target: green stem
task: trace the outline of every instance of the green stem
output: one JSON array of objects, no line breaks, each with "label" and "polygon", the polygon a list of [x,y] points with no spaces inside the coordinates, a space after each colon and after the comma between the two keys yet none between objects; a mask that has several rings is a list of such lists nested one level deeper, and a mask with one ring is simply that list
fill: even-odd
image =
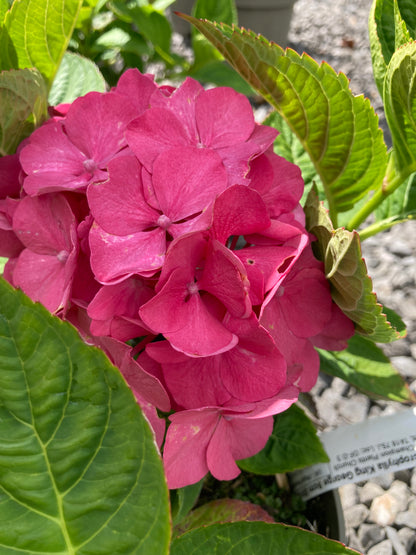
[{"label": "green stem", "polygon": [[379,205],[401,185],[410,174],[416,171],[416,164],[402,169],[402,171],[396,172],[396,168],[394,160],[394,156],[393,153],[390,157],[386,173],[381,188],[377,190],[371,198],[351,219],[346,226],[348,230],[358,229],[361,224],[370,216]]}]

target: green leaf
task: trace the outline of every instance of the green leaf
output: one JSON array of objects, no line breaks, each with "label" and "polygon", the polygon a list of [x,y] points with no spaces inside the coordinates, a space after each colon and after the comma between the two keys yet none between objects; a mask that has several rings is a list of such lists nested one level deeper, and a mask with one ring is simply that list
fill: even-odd
[{"label": "green leaf", "polygon": [[387,155],[382,133],[378,125],[378,119],[368,99],[351,94],[348,79],[342,74],[337,74],[326,62],[319,65],[304,53],[301,57],[291,49],[283,50],[277,45],[248,31],[197,19],[187,15],[187,20],[194,24],[218,49],[225,58],[286,120],[308,153],[321,179],[329,205],[331,217],[335,223],[337,214],[350,208],[370,190],[381,186],[387,163]]},{"label": "green leaf", "polygon": [[333,376],[341,378],[366,394],[378,398],[383,398],[406,403],[416,403],[416,397],[409,389],[406,383],[381,350],[371,341],[363,337],[354,336],[350,340],[346,350],[339,352],[332,352],[320,350],[321,370]]},{"label": "green leaf", "polygon": [[384,100],[386,119],[392,135],[394,161],[399,173],[405,177],[416,170],[416,51],[416,42],[412,42],[402,47],[394,53],[387,68],[384,84]]},{"label": "green leaf", "polygon": [[196,502],[203,486],[203,480],[202,480],[194,484],[174,490],[170,490],[171,508],[173,524],[176,525],[185,517],[192,508]]},{"label": "green leaf", "polygon": [[416,173],[414,173],[399,187],[380,204],[375,211],[375,222],[359,232],[362,240],[381,231],[385,230],[399,223],[416,218]]},{"label": "green leaf", "polygon": [[47,92],[44,80],[36,69],[2,71],[0,75],[0,156],[14,153],[19,143],[47,118]]},{"label": "green leaf", "polygon": [[414,0],[398,0],[397,2],[400,13],[412,38],[416,40],[416,13]]},{"label": "green leaf", "polygon": [[[234,0],[223,0],[221,3],[216,0],[196,0],[192,11],[192,15],[197,18],[223,22],[230,25],[237,24],[237,12]],[[194,27],[191,28],[192,43],[192,47],[194,54],[194,62],[191,71],[195,72],[206,65],[215,61],[223,60],[223,56],[218,51],[203,35],[203,34]]]},{"label": "green leaf", "polygon": [[225,61],[217,60],[207,63],[196,70],[192,69],[188,70],[186,74],[203,83],[213,84],[217,86],[225,86],[234,88],[238,92],[247,96],[250,96],[254,93],[252,89],[243,78],[230,67]]},{"label": "green leaf", "polygon": [[252,457],[238,461],[238,466],[247,471],[257,474],[266,475],[289,472],[310,465],[328,461],[328,458],[316,433],[315,429],[310,420],[298,406],[294,405],[286,411],[274,417],[274,427],[273,432],[263,450]]},{"label": "green leaf", "polygon": [[161,462],[149,427],[119,371],[113,367],[101,351],[84,343],[73,327],[51,315],[40,304],[35,304],[4,281],[0,280],[0,543],[2,554],[33,553],[64,553],[70,555],[80,555],[104,553],[156,555],[168,553],[169,527],[168,495]]},{"label": "green leaf", "polygon": [[175,530],[176,535],[180,535],[189,530],[200,527],[220,523],[246,521],[254,521],[275,522],[265,509],[256,504],[241,500],[224,498],[212,501],[197,508],[188,515]]},{"label": "green leaf", "polygon": [[15,60],[2,48],[3,54],[0,54],[0,67],[7,69],[18,69],[35,67],[41,72],[49,88],[57,71],[74,29],[83,0],[15,0],[5,20],[5,29],[13,45],[13,49],[16,56]]},{"label": "green leaf", "polygon": [[277,524],[258,522],[237,522],[226,524],[217,524],[192,530],[184,534],[172,542],[171,555],[206,555],[210,554],[245,555],[261,554],[296,555],[304,554],[329,555],[357,555],[357,553],[338,542],[333,541],[317,534],[294,527]]},{"label": "green leaf", "polygon": [[369,15],[369,31],[370,45],[374,77],[381,96],[383,97],[384,78],[385,78],[387,67],[393,55],[397,49],[411,40],[416,38],[416,13],[413,0],[374,0]]},{"label": "green leaf", "polygon": [[172,31],[169,21],[164,15],[156,10],[150,5],[149,6],[137,7],[131,10],[131,14],[133,21],[137,26],[141,34],[152,43],[158,53],[168,64],[173,63],[170,54],[170,43]]},{"label": "green leaf", "polygon": [[8,0],[0,0],[0,24],[2,24],[4,20],[6,13],[9,9],[9,4]]},{"label": "green leaf", "polygon": [[4,268],[8,260],[8,258],[0,257],[0,277],[3,274],[4,270]]},{"label": "green leaf", "polygon": [[356,331],[361,334],[376,342],[390,342],[398,339],[402,336],[401,332],[391,325],[386,316],[373,291],[371,278],[367,274],[367,269],[362,254],[359,234],[355,231],[351,232],[342,228],[334,229],[327,212],[319,200],[316,189],[312,189],[309,194],[305,205],[306,227],[318,240],[314,245],[316,256],[324,262],[325,274],[331,285],[331,294],[334,301],[341,309],[355,324]]},{"label": "green leaf", "polygon": [[61,65],[55,78],[49,94],[49,102],[52,106],[62,103],[71,103],[77,98],[86,94],[92,91],[105,92],[106,88],[106,84],[104,79],[97,66],[90,60],[74,53],[67,52],[64,56]]}]

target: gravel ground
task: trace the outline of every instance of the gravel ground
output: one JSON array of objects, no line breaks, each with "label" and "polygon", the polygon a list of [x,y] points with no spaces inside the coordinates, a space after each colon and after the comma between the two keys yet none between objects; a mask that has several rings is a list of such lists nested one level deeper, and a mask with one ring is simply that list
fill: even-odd
[{"label": "gravel ground", "polygon": [[[305,51],[318,61],[326,60],[335,70],[345,73],[350,80],[350,87],[354,94],[363,94],[369,98],[378,115],[388,145],[390,140],[386,128],[381,100],[373,80],[367,28],[368,15],[372,0],[298,0],[295,5],[289,36],[289,46],[300,53]],[[348,545],[366,555],[397,555],[416,554],[416,468],[384,475],[367,482],[347,485],[339,488],[345,514]],[[365,241],[363,245],[363,253],[379,300],[400,314],[407,325],[408,332],[407,338],[383,347],[395,366],[405,378],[412,391],[416,392],[416,221],[409,221]],[[330,429],[337,426],[395,412],[403,408],[397,402],[371,401],[341,380],[321,377],[313,391],[319,418],[324,428]]]}]

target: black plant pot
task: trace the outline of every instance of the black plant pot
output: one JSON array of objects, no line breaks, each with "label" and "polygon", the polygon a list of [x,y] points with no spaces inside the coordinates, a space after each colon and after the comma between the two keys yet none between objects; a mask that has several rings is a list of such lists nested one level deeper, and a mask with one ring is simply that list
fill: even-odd
[{"label": "black plant pot", "polygon": [[305,514],[308,521],[314,531],[331,539],[340,541],[345,544],[346,538],[345,522],[342,507],[338,490],[333,490],[324,493],[312,499],[307,502]]}]

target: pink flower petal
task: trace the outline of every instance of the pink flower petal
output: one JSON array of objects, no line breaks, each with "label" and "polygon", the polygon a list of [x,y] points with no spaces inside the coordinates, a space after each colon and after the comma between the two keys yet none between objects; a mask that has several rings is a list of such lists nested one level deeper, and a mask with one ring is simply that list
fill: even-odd
[{"label": "pink flower petal", "polygon": [[231,235],[242,235],[255,233],[259,233],[270,226],[270,221],[265,204],[259,194],[245,186],[236,185],[230,187],[219,195],[215,201],[213,212],[213,218],[212,231],[214,237],[224,244]]},{"label": "pink flower petal", "polygon": [[204,210],[227,185],[227,176],[219,156],[213,151],[191,147],[176,147],[163,152],[155,159],[153,167],[153,186],[162,212],[173,221],[178,221],[196,214]]},{"label": "pink flower petal", "polygon": [[119,236],[108,234],[95,223],[91,229],[89,238],[91,250],[91,267],[97,280],[101,283],[109,285],[117,283],[135,274],[144,275],[152,275],[158,271],[163,264],[165,248],[165,232],[159,228],[149,231],[136,233],[124,236]]},{"label": "pink flower petal", "polygon": [[139,160],[149,172],[153,172],[153,162],[158,155],[165,150],[178,146],[185,146],[189,144],[189,139],[181,121],[168,109],[160,108],[152,108],[144,113],[143,115],[131,122],[126,131],[126,137],[129,145]]},{"label": "pink flower petal", "polygon": [[65,129],[69,139],[74,145],[100,168],[106,165],[110,159],[126,146],[125,133],[126,126],[137,114],[135,108],[121,96],[114,93],[102,93],[92,92],[75,100],[68,111],[65,120]]},{"label": "pink flower petal", "polygon": [[253,132],[255,124],[252,108],[247,98],[243,95],[230,88],[224,87],[219,87],[201,92],[196,101],[195,113],[201,144],[207,147],[218,148],[230,146],[247,140]]},{"label": "pink flower petal", "polygon": [[140,315],[145,324],[156,333],[162,333],[175,349],[184,352],[190,356],[207,356],[220,353],[232,348],[238,340],[236,336],[228,331],[218,319],[214,317],[197,291],[190,290],[194,282],[189,282],[189,272],[178,268],[173,271],[161,291],[152,299],[140,308]]},{"label": "pink flower petal", "polygon": [[188,411],[178,412],[170,416],[171,423],[166,434],[163,457],[165,472],[169,489],[174,489],[195,483],[202,479],[208,471],[206,456],[207,447],[219,419],[219,412],[215,409],[206,409],[202,411]]},{"label": "pink flower petal", "polygon": [[31,135],[29,144],[23,148],[20,154],[20,161],[24,170],[28,174],[24,181],[24,188],[27,194],[32,195],[53,191],[68,190],[74,190],[85,188],[91,178],[91,174],[85,168],[83,163],[86,159],[85,155],[78,150],[68,138],[64,131],[62,121],[56,121],[40,127]]},{"label": "pink flower petal", "polygon": [[87,192],[88,200],[92,214],[99,226],[108,233],[116,235],[128,235],[143,231],[151,226],[155,227],[158,218],[160,214],[148,205],[144,199],[143,186],[141,176],[141,166],[135,157],[128,156],[121,156],[108,163],[109,179],[103,183],[90,185]]}]

